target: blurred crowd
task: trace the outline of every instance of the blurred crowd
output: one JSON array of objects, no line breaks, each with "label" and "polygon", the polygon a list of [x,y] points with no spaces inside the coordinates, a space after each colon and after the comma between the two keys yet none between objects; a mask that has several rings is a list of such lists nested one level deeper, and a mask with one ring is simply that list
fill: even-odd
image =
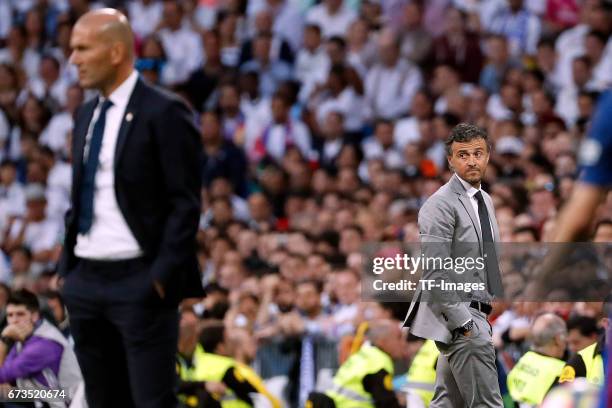
[{"label": "blurred crowd", "polygon": [[[444,141],[455,125],[466,120],[487,129],[492,148],[484,189],[492,195],[503,242],[549,242],[558,211],[568,197],[578,174],[578,147],[587,132],[599,94],[612,86],[612,4],[602,0],[175,0],[1,0],[0,9],[0,307],[4,307],[10,291],[25,288],[39,295],[50,318],[69,336],[68,321],[60,300],[55,269],[63,239],[63,217],[69,206],[72,115],[81,103],[94,95],[78,87],[76,68],[69,63],[71,29],[77,18],[92,8],[111,6],[123,10],[131,22],[138,46],[136,67],[144,78],[182,96],[193,109],[203,144],[202,212],[198,241],[205,297],[182,304],[181,344],[188,344],[209,320],[222,321],[227,335],[225,353],[256,370],[274,396],[293,407],[303,403],[304,387],[325,390],[339,366],[351,353],[363,322],[386,319],[402,322],[408,303],[361,302],[362,246],[368,242],[418,242],[417,216],[420,205],[449,178]],[[569,348],[574,351],[597,339],[602,307],[588,303],[515,303],[499,305],[493,316],[493,332],[503,369],[509,370],[530,345],[533,319],[544,311],[556,313],[569,323]],[[598,242],[612,242],[612,197],[610,193],[595,215],[591,238]],[[396,376],[404,375],[421,341],[409,338],[402,358],[396,359]],[[518,270],[504,277],[508,285],[529,279]],[[306,365],[317,381],[306,381]]]}]

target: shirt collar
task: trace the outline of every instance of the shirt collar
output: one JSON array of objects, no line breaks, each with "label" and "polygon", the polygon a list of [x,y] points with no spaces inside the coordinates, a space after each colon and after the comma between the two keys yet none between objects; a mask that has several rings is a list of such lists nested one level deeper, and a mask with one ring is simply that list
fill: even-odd
[{"label": "shirt collar", "polygon": [[466,191],[467,195],[471,198],[473,198],[476,193],[481,190],[474,187],[469,183],[461,178],[460,176],[456,175],[456,176],[463,186]]},{"label": "shirt collar", "polygon": [[138,72],[135,70],[133,70],[126,80],[109,95],[110,100],[114,106],[123,108],[127,105],[135,87],[138,79]]}]

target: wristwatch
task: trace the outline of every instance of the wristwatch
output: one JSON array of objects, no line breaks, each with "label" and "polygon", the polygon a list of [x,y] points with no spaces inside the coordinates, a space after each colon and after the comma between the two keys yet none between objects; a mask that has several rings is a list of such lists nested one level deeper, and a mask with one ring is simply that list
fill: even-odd
[{"label": "wristwatch", "polygon": [[1,336],[0,339],[0,341],[6,345],[9,350],[15,342],[12,338],[5,336]]},{"label": "wristwatch", "polygon": [[461,326],[456,329],[459,333],[464,334],[472,330],[474,325],[474,322],[471,318],[467,323],[462,326]]}]

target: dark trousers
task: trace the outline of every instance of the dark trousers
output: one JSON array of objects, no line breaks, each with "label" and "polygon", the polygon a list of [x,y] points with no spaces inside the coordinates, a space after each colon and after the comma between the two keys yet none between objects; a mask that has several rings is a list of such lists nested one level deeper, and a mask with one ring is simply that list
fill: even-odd
[{"label": "dark trousers", "polygon": [[80,260],[77,267],[66,276],[63,292],[70,319],[71,329],[75,342],[75,351],[85,380],[87,400],[90,408],[107,407],[135,407],[160,408],[177,407],[175,358],[178,335],[178,316],[177,305],[164,302],[155,291],[147,263],[141,259],[107,262]]}]

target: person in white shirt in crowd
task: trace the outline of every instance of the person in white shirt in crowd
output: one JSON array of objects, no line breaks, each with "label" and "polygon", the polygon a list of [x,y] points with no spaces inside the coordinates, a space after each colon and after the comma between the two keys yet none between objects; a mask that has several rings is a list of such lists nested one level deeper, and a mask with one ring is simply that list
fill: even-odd
[{"label": "person in white shirt in crowd", "polygon": [[28,78],[34,78],[38,76],[40,60],[40,56],[37,51],[27,46],[26,37],[26,32],[24,27],[19,25],[15,25],[11,27],[6,42],[6,47],[0,50],[0,63],[5,63],[14,64],[22,68],[25,72]]},{"label": "person in white shirt in crowd", "polygon": [[325,82],[330,68],[330,63],[329,58],[321,42],[321,30],[319,26],[310,24],[305,27],[304,31],[303,46],[297,54],[295,66],[295,78],[302,83],[299,96],[299,100],[303,102],[307,101],[316,86]]},{"label": "person in white shirt in crowd", "polygon": [[12,10],[9,2],[0,2],[0,39],[2,40],[6,39],[11,27],[12,23]]},{"label": "person in white shirt in crowd", "polygon": [[253,71],[258,73],[259,79],[259,91],[262,96],[271,96],[277,89],[281,82],[291,79],[292,75],[291,68],[288,64],[280,60],[275,60],[271,59],[270,54],[273,37],[271,33],[267,32],[259,32],[253,43],[253,58],[241,66],[241,72],[246,72]]},{"label": "person in white shirt in crowd", "polygon": [[204,59],[202,42],[199,34],[182,24],[183,20],[183,10],[179,2],[165,0],[163,3],[163,17],[161,21],[161,28],[158,33],[160,37],[168,60],[167,65],[162,74],[162,83],[165,85],[173,85],[183,82],[188,79],[189,75],[201,65]]},{"label": "person in white shirt in crowd", "polygon": [[310,9],[307,14],[306,18],[307,24],[314,24],[320,27],[324,38],[329,38],[335,35],[344,36],[350,25],[357,17],[356,13],[345,5],[343,0],[325,0]]},{"label": "person in white shirt in crowd", "polygon": [[287,41],[291,47],[293,52],[297,52],[301,48],[304,22],[304,19],[300,11],[297,7],[294,1],[288,0],[264,0],[260,6],[253,9],[254,12],[258,12],[262,9],[267,11],[272,15],[273,21],[272,32],[279,36]]},{"label": "person in white shirt in crowd", "polygon": [[319,161],[322,167],[333,167],[338,156],[345,142],[344,121],[344,117],[341,111],[332,109],[327,112],[323,123],[321,127],[321,134],[324,140],[320,148]]},{"label": "person in white shirt in crowd", "polygon": [[294,54],[295,52],[290,44],[284,35],[274,30],[274,16],[271,10],[263,9],[254,16],[252,31],[248,38],[243,38],[243,43],[240,49],[239,66],[253,58],[254,48],[255,41],[259,33],[269,33],[272,37],[269,53],[270,60],[281,60],[289,64],[293,64],[295,58]]},{"label": "person in white shirt in crowd", "polygon": [[329,110],[336,110],[342,112],[344,117],[344,127],[347,132],[356,133],[360,133],[364,125],[363,117],[364,105],[364,99],[350,83],[349,73],[346,67],[336,65],[331,68],[326,82],[318,87],[314,92],[309,103],[309,108],[315,111],[318,124],[321,127]]},{"label": "person in white shirt in crowd", "polygon": [[40,160],[47,171],[47,175],[46,184],[47,188],[46,195],[48,201],[46,213],[47,217],[63,221],[63,218],[70,206],[70,197],[72,178],[71,168],[70,164],[62,160],[58,160],[52,150],[45,146],[39,150]]},{"label": "person in white shirt in crowd", "polygon": [[163,10],[163,5],[161,1],[157,0],[133,0],[127,4],[127,10],[132,29],[135,34],[138,38],[142,39],[153,33],[157,28],[162,18]]},{"label": "person in white shirt in crowd", "polygon": [[289,113],[291,108],[289,99],[284,93],[275,93],[272,98],[271,103],[272,116],[271,120],[264,124],[251,124],[247,130],[247,137],[245,147],[248,159],[253,163],[257,163],[266,157],[271,158],[279,162],[283,159],[285,152],[291,147],[297,147],[305,158],[310,158],[312,154],[311,149],[311,138],[309,130],[303,122],[291,118]]},{"label": "person in white shirt in crowd", "polygon": [[572,28],[563,31],[556,40],[555,45],[555,49],[559,58],[557,63],[558,67],[559,82],[561,86],[572,83],[572,63],[575,58],[585,53],[585,40],[588,33],[592,30],[606,32],[609,30],[609,22],[601,0],[585,0],[581,7],[580,18],[580,23]]},{"label": "person in white shirt in crowd", "polygon": [[0,163],[0,234],[7,227],[11,218],[23,216],[25,213],[25,199],[24,188],[17,180],[17,171],[16,164],[9,160],[5,160]]},{"label": "person in white shirt in crowd", "polygon": [[564,121],[568,128],[573,128],[579,115],[578,102],[578,97],[581,91],[598,91],[597,87],[594,83],[594,79],[592,75],[592,67],[591,60],[585,56],[581,56],[575,58],[572,62],[572,83],[562,87],[558,93],[554,110]]},{"label": "person in white shirt in crowd", "polygon": [[557,55],[553,41],[549,39],[543,39],[539,41],[535,58],[536,65],[539,71],[543,73],[545,78],[544,87],[550,91],[555,92],[559,89],[561,82],[559,72],[559,67],[558,62],[560,57]]},{"label": "person in white shirt in crowd", "polygon": [[39,69],[39,76],[29,80],[28,87],[33,94],[40,100],[45,100],[48,105],[54,108],[59,108],[65,106],[66,102],[66,95],[68,84],[65,79],[60,76],[60,62],[54,56],[46,55],[41,58]]},{"label": "person in white shirt in crowd", "polygon": [[450,65],[444,64],[439,64],[434,70],[431,82],[431,87],[432,91],[437,98],[434,107],[434,112],[437,114],[447,113],[449,100],[453,95],[457,94],[465,96],[469,95],[473,87],[471,84],[462,84],[459,74],[455,68]]},{"label": "person in white shirt in crowd", "polygon": [[542,31],[540,19],[525,7],[523,0],[508,0],[506,7],[501,8],[491,21],[484,22],[490,32],[503,35],[508,39],[510,52],[512,56],[519,57],[524,54],[535,56],[538,42]]},{"label": "person in white shirt in crowd", "polygon": [[390,31],[384,31],[379,38],[379,49],[380,61],[368,72],[365,83],[366,103],[366,117],[371,119],[379,117],[393,120],[405,115],[409,111],[411,103],[415,93],[423,85],[423,79],[420,70],[411,63],[400,58],[400,46],[397,36]]},{"label": "person in white shirt in crowd", "polygon": [[352,22],[349,28],[346,39],[347,47],[347,62],[351,65],[368,68],[375,64],[377,60],[377,50],[375,38],[376,34],[372,33],[367,21],[361,17]]},{"label": "person in white shirt in crowd", "polygon": [[431,49],[432,41],[432,37],[423,26],[422,20],[423,6],[414,1],[404,5],[404,9],[401,28],[400,27],[401,45],[401,55],[416,64],[422,63],[428,55]]},{"label": "person in white shirt in crowd", "polygon": [[421,122],[431,120],[433,112],[432,96],[425,90],[420,90],[415,95],[412,102],[410,110],[410,116],[406,118],[401,119],[396,122],[394,130],[394,144],[398,150],[403,151],[405,147],[408,143],[419,143],[421,139]]},{"label": "person in white shirt in crowd", "polygon": [[32,253],[26,246],[14,248],[10,253],[9,263],[11,279],[11,286],[13,290],[17,290],[25,288],[30,290],[34,288],[35,282],[35,275],[32,271]]},{"label": "person in white shirt in crowd", "polygon": [[250,125],[267,123],[270,119],[272,115],[270,105],[270,98],[260,94],[259,89],[259,76],[257,72],[253,71],[241,72],[239,78],[240,100],[240,109],[244,114],[246,118],[247,127]]},{"label": "person in white shirt in crowd", "polygon": [[70,38],[72,27],[68,21],[58,21],[56,29],[56,40],[54,45],[49,49],[48,53],[56,58],[60,65],[60,78],[69,85],[77,82],[78,74],[78,70],[74,65],[67,63],[69,59],[71,51],[70,44]]},{"label": "person in white shirt in crowd", "polygon": [[609,36],[604,32],[593,30],[586,35],[585,42],[585,54],[590,60],[592,64],[592,81],[597,90],[604,90],[612,86],[612,40],[607,39]]},{"label": "person in white shirt in crowd", "polygon": [[77,108],[83,101],[84,96],[83,91],[78,85],[71,85],[66,92],[66,101],[65,108],[53,116],[46,127],[41,133],[39,139],[39,143],[43,146],[47,146],[57,154],[66,157],[68,156],[68,141],[73,125],[73,116]]},{"label": "person in white shirt in crowd", "polygon": [[515,67],[520,66],[518,62],[511,58],[508,49],[508,42],[504,36],[498,35],[490,35],[485,42],[486,47],[485,51],[488,61],[481,71],[479,78],[479,84],[491,94],[499,92],[504,77],[507,71]]},{"label": "person in white shirt in crowd", "polygon": [[511,84],[507,83],[501,87],[500,93],[491,95],[487,103],[487,114],[491,116],[494,120],[498,120],[515,119],[520,117],[522,110],[522,100],[520,90],[519,88]]},{"label": "person in white shirt in crowd", "polygon": [[218,91],[218,103],[219,115],[221,123],[221,129],[224,139],[232,141],[237,146],[243,146],[246,135],[246,126],[247,118],[241,107],[240,89],[238,84],[231,82],[227,82],[220,85]]},{"label": "person in white shirt in crowd", "polygon": [[221,61],[223,65],[231,67],[236,67],[239,65],[241,53],[241,39],[238,34],[238,25],[240,20],[240,16],[234,13],[220,13],[217,20],[217,27],[219,31],[221,50]]},{"label": "person in white shirt in crowd", "polygon": [[394,122],[389,120],[379,119],[376,123],[374,129],[374,134],[366,139],[362,142],[362,149],[364,153],[366,161],[379,158],[383,159],[385,167],[395,169],[403,166],[403,155],[401,150],[397,148],[394,142]]},{"label": "person in white shirt in crowd", "polygon": [[5,249],[9,252],[18,247],[25,246],[29,248],[32,253],[33,262],[32,269],[35,274],[40,274],[53,259],[56,246],[60,243],[60,239],[62,231],[62,224],[60,220],[45,217],[47,202],[45,188],[40,184],[30,184],[25,187],[26,209],[25,217],[14,219],[7,230],[4,241],[5,243]]},{"label": "person in white shirt in crowd", "polygon": [[[331,287],[335,294],[337,299],[337,304],[332,308],[333,332],[334,338],[340,338],[345,335],[354,333],[355,327],[355,321],[359,311],[360,291],[361,287],[359,275],[353,270],[348,268],[337,271],[333,274]],[[357,237],[360,231],[356,231],[360,227],[350,227],[344,229],[341,233],[341,246],[343,240],[347,240],[349,235],[355,234],[355,240],[361,242],[361,237]]]}]

